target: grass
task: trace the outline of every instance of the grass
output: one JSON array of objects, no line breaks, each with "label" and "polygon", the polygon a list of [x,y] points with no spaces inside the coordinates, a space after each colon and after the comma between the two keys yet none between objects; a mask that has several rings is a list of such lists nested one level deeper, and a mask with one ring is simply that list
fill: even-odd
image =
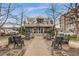
[{"label": "grass", "polygon": [[79,36],[77,37],[76,35],[72,35],[71,37],[70,35],[70,40],[79,41]]},{"label": "grass", "polygon": [[3,40],[8,39],[8,36],[0,36],[0,40]]}]

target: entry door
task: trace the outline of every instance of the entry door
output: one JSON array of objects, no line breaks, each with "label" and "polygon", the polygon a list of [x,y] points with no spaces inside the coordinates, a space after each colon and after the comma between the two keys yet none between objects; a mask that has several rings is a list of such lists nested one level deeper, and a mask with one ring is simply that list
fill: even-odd
[{"label": "entry door", "polygon": [[39,27],[38,28],[38,33],[43,33],[43,28]]},{"label": "entry door", "polygon": [[40,28],[40,33],[43,33],[43,28]]}]

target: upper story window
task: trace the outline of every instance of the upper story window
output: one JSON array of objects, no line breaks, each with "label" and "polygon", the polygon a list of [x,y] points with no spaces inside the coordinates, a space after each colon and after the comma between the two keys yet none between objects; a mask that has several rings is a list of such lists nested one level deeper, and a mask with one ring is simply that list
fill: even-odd
[{"label": "upper story window", "polygon": [[77,18],[79,18],[79,10],[77,13]]},{"label": "upper story window", "polygon": [[50,20],[50,23],[53,24],[53,20]]}]

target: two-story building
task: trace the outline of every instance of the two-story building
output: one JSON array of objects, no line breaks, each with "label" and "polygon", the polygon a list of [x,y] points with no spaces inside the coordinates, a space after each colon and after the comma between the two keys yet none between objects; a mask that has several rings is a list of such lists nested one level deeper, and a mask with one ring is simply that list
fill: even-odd
[{"label": "two-story building", "polygon": [[52,18],[51,18],[44,16],[37,16],[39,17],[35,16],[37,17],[30,17],[27,19],[27,23],[25,25],[26,30],[29,31],[29,32],[37,35],[38,33],[38,35],[47,33],[47,30],[53,26],[53,23]]}]

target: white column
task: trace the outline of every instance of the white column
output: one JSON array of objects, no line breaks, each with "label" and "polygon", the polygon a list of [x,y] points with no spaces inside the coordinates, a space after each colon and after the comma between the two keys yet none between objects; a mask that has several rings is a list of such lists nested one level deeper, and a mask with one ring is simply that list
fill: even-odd
[{"label": "white column", "polygon": [[39,28],[39,33],[41,33],[41,28]]},{"label": "white column", "polygon": [[38,32],[39,34],[39,28],[37,28]]},{"label": "white column", "polygon": [[34,33],[34,28],[32,28],[32,33]]},{"label": "white column", "polygon": [[38,28],[38,33],[40,33],[40,28]]},{"label": "white column", "polygon": [[44,27],[43,29],[43,34],[44,32]]}]

